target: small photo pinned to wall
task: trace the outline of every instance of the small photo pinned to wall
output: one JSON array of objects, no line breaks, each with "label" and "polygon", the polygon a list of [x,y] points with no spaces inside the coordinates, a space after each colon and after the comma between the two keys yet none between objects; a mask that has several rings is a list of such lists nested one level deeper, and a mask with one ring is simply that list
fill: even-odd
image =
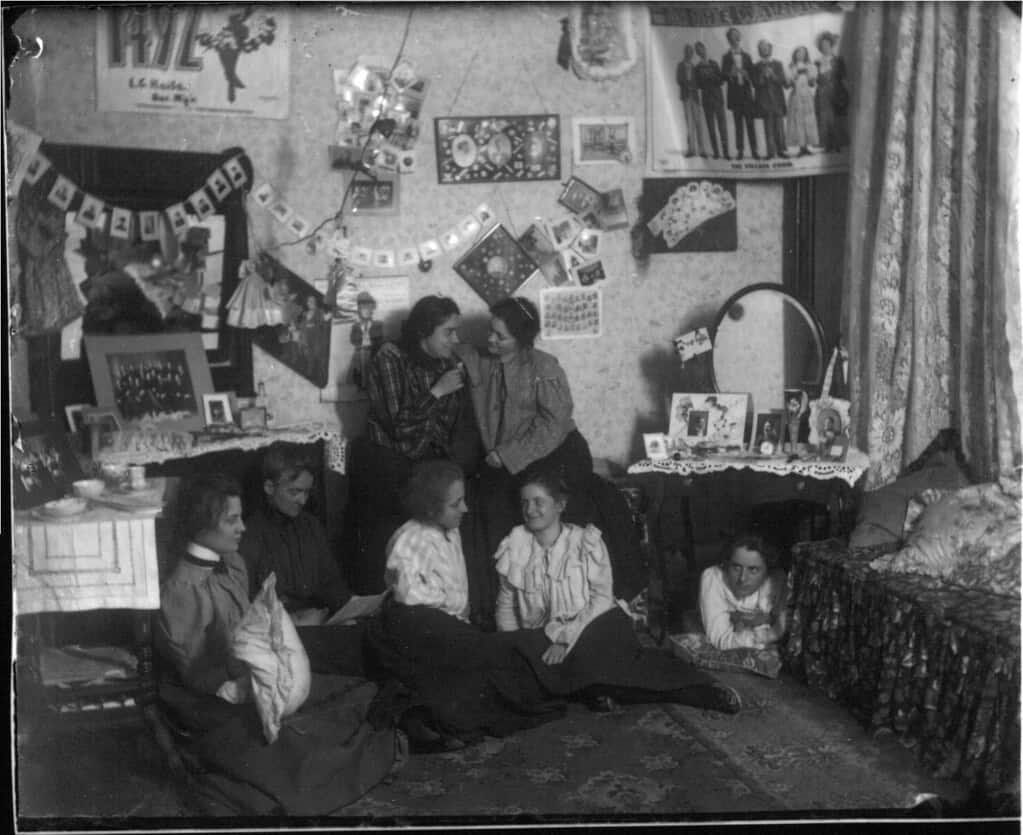
[{"label": "small photo pinned to wall", "polygon": [[546,233],[541,222],[530,225],[519,239],[519,243],[533,261],[537,263],[541,272],[548,283],[555,287],[568,283],[570,279],[567,269],[560,258],[558,251]]},{"label": "small photo pinned to wall", "polygon": [[268,183],[263,183],[252,192],[252,199],[260,206],[265,209],[268,209],[274,199],[275,193],[273,187]]},{"label": "small photo pinned to wall", "polygon": [[496,221],[496,217],[494,213],[487,204],[480,204],[473,213],[483,228],[487,227]]},{"label": "small photo pinned to wall", "polygon": [[626,228],[630,225],[624,195],[622,188],[617,188],[601,193],[600,198],[600,203],[597,214],[601,227],[608,231]]},{"label": "small photo pinned to wall", "polygon": [[309,235],[312,226],[306,219],[298,215],[293,215],[289,222],[288,227],[291,232],[298,238],[304,238]]},{"label": "small photo pinned to wall", "polygon": [[574,176],[569,179],[558,198],[558,202],[574,213],[581,215],[598,210],[600,202],[600,192],[579,178]]},{"label": "small photo pinned to wall", "polygon": [[596,229],[586,228],[580,231],[572,247],[585,259],[590,260],[596,259],[600,253],[602,233]]},{"label": "small photo pinned to wall", "polygon": [[279,199],[274,201],[269,210],[271,214],[277,221],[283,225],[287,225],[291,218],[293,211],[289,205],[283,200]]},{"label": "small photo pinned to wall", "polygon": [[561,219],[551,222],[548,228],[549,232],[549,237],[557,249],[565,249],[570,247],[583,227],[579,219],[572,216],[568,216]]},{"label": "small photo pinned to wall", "polygon": [[591,117],[577,118],[573,119],[573,157],[576,165],[608,163],[628,164],[636,157],[635,122],[632,118],[609,116],[595,118]]},{"label": "small photo pinned to wall", "polygon": [[400,207],[399,177],[395,175],[378,175],[375,179],[358,175],[351,187],[350,199],[353,213],[364,214],[389,215],[398,214]]},{"label": "small photo pinned to wall", "polygon": [[542,289],[540,294],[541,320],[541,339],[562,339],[599,337],[602,332],[602,296],[599,288],[589,287],[558,287]]},{"label": "small photo pinned to wall", "polygon": [[596,282],[605,280],[607,276],[602,262],[598,260],[584,264],[574,269],[574,276],[576,280],[580,285],[585,287],[594,285]]},{"label": "small photo pinned to wall", "polygon": [[160,231],[161,219],[159,213],[155,211],[144,211],[139,213],[140,236],[143,241],[152,241],[160,239]]}]

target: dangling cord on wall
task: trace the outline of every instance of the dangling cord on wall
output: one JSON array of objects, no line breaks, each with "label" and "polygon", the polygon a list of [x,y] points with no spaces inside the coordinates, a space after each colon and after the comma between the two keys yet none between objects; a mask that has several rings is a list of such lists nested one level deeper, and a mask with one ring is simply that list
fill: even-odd
[{"label": "dangling cord on wall", "polygon": [[[269,252],[300,244],[314,238],[319,231],[332,222],[340,226],[343,220],[344,209],[353,189],[359,171],[355,169],[344,191],[338,208],[334,214],[324,219],[307,234],[292,241],[287,241],[264,248],[262,252]],[[401,60],[408,37],[414,10],[414,6],[410,6],[407,17],[402,38],[397,52],[388,75],[388,79],[393,76],[394,72]],[[366,139],[360,151],[359,157],[360,162],[366,151],[380,120],[379,115],[368,131]],[[375,180],[376,176],[367,170],[366,174]]]}]

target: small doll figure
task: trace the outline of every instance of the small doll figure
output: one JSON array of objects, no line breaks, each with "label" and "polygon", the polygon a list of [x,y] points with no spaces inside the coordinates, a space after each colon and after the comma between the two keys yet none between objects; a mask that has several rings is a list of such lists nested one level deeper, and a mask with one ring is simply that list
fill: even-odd
[{"label": "small doll figure", "polygon": [[790,453],[796,453],[801,424],[804,416],[808,410],[808,397],[805,391],[797,389],[785,389],[786,421],[783,436],[783,448]]}]

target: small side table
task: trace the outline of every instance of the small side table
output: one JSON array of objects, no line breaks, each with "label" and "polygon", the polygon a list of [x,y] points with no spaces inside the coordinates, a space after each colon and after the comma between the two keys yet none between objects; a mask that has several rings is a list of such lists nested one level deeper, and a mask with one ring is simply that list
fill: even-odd
[{"label": "small side table", "polygon": [[[111,707],[137,706],[145,717],[156,699],[150,615],[160,607],[159,580],[155,526],[156,510],[134,512],[95,505],[82,514],[68,519],[44,518],[29,512],[16,512],[12,532],[15,603],[19,644],[18,665],[25,694],[40,695],[42,706],[58,713],[74,713],[85,710],[98,711]],[[78,687],[45,687],[41,675],[40,652],[46,618],[69,617],[88,610],[131,610],[137,668],[135,678]],[[23,708],[38,709],[39,704],[19,705],[19,715]]]},{"label": "small side table", "polygon": [[753,455],[697,457],[662,461],[641,460],[628,468],[628,475],[645,490],[648,501],[647,521],[656,555],[655,564],[662,595],[659,630],[662,641],[675,616],[673,595],[669,591],[668,552],[673,549],[682,551],[692,570],[696,568],[693,501],[711,501],[722,514],[737,524],[750,518],[754,506],[772,502],[799,500],[826,506],[828,513],[828,535],[837,535],[855,504],[855,491],[869,464],[867,455],[851,448],[845,462],[836,462]]}]

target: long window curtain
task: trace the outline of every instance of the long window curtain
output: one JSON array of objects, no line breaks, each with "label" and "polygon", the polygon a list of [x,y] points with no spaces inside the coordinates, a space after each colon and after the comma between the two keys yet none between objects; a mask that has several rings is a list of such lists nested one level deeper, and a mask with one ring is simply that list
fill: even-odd
[{"label": "long window curtain", "polygon": [[1022,367],[1018,246],[1018,193],[1020,19],[1002,3],[859,3],[843,46],[852,74],[852,141],[848,238],[843,300],[844,337],[849,346],[853,441],[869,455],[868,489],[892,481],[946,426],[957,429],[975,475],[985,480],[1020,474],[1019,392]]}]

